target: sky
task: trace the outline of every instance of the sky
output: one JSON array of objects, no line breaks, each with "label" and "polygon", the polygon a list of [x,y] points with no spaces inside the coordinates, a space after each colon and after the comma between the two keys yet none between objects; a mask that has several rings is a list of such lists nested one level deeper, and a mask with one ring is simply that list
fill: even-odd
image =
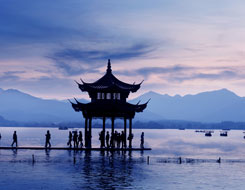
[{"label": "sky", "polygon": [[152,1],[146,0],[125,0],[121,1],[109,0],[100,1],[90,0],[51,0],[0,0],[0,88],[6,89],[14,88],[38,97],[56,99],[64,99],[74,97],[87,98],[87,94],[79,90],[74,80],[80,81],[80,78],[86,82],[94,82],[105,74],[108,59],[111,60],[113,74],[123,82],[131,83],[144,81],[140,90],[130,96],[132,98],[149,91],[172,95],[178,94],[183,95],[226,88],[241,96],[245,96],[245,0],[156,0]]}]

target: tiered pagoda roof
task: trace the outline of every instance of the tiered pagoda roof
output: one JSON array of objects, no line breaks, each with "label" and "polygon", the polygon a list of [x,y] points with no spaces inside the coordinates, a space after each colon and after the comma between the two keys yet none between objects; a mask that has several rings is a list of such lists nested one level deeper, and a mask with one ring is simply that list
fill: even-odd
[{"label": "tiered pagoda roof", "polygon": [[[73,109],[77,112],[82,111],[84,118],[95,117],[114,117],[129,118],[133,118],[136,112],[142,112],[147,106],[148,101],[144,104],[131,104],[126,101],[126,97],[127,98],[130,92],[136,92],[140,87],[143,81],[138,84],[131,84],[125,83],[116,78],[112,73],[110,60],[108,60],[108,64],[106,74],[100,79],[93,83],[86,83],[82,81],[83,84],[77,83],[82,92],[88,92],[92,100],[90,103],[81,103],[75,99],[76,103],[71,102]],[[107,97],[108,93],[110,95]],[[100,95],[103,94],[103,96]]]},{"label": "tiered pagoda roof", "polygon": [[106,73],[104,76],[95,82],[93,83],[87,83],[81,80],[82,81],[82,85],[78,83],[80,89],[83,91],[91,92],[92,91],[113,91],[136,92],[140,87],[143,81],[141,83],[137,84],[131,84],[125,83],[116,78],[112,73],[110,60],[108,60],[108,65]]}]

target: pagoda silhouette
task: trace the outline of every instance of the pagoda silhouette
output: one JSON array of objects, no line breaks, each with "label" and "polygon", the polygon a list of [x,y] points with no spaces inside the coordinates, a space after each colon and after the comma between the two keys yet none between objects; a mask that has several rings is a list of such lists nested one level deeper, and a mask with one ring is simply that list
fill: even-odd
[{"label": "pagoda silhouette", "polygon": [[[111,119],[111,136],[114,136],[114,123],[116,118],[123,119],[124,121],[124,137],[125,149],[127,146],[127,140],[128,138],[129,142],[128,148],[132,148],[132,136],[133,138],[132,129],[132,120],[134,117],[136,112],[142,112],[147,106],[148,101],[143,104],[131,104],[126,101],[131,91],[133,93],[137,91],[140,87],[143,81],[138,84],[129,84],[121,81],[115,77],[112,73],[111,64],[109,58],[106,73],[102,78],[93,83],[86,83],[81,79],[82,84],[77,82],[79,89],[83,92],[87,92],[92,101],[88,103],[83,103],[74,98],[76,103],[71,102],[73,109],[77,112],[81,111],[85,120],[85,147],[90,148],[92,147],[91,143],[92,139],[92,118],[99,118],[103,120],[103,128],[102,132],[105,142],[105,127],[106,119]],[[127,120],[129,120],[129,133],[127,138]]]}]

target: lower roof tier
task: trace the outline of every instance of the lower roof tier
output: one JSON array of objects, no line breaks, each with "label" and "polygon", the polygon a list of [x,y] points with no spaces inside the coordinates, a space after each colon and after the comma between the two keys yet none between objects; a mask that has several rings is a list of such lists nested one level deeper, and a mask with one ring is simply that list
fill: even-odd
[{"label": "lower roof tier", "polygon": [[76,103],[71,102],[73,109],[77,112],[81,111],[82,112],[84,117],[86,118],[91,117],[120,117],[133,118],[136,112],[143,112],[143,111],[147,106],[148,101],[144,104],[132,104],[125,102],[115,100],[113,101],[108,100],[102,101],[91,102],[86,104],[80,102],[75,99]]}]

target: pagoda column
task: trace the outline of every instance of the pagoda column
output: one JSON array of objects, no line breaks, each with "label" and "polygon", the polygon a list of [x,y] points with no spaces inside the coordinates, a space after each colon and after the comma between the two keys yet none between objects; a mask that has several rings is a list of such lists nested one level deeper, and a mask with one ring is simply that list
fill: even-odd
[{"label": "pagoda column", "polygon": [[88,118],[86,116],[85,121],[85,132],[84,130],[85,139],[84,137],[85,143],[85,147],[89,146],[88,145],[88,137],[87,139],[88,135],[87,126],[88,122]]},{"label": "pagoda column", "polygon": [[105,127],[106,117],[103,117],[103,145],[105,148]]},{"label": "pagoda column", "polygon": [[112,145],[113,149],[114,147],[114,142],[115,138],[114,133],[114,123],[115,119],[113,116],[111,119],[111,131]]},{"label": "pagoda column", "polygon": [[132,148],[132,138],[133,140],[132,131],[132,118],[130,118],[129,121],[129,148]]},{"label": "pagoda column", "polygon": [[89,140],[88,146],[89,148],[93,147],[91,146],[92,136],[92,117],[90,117],[89,120],[89,126],[88,139],[89,139],[88,142]]},{"label": "pagoda column", "polygon": [[127,120],[125,116],[124,119],[124,140],[123,138],[124,144],[124,148],[128,147],[127,146]]}]

